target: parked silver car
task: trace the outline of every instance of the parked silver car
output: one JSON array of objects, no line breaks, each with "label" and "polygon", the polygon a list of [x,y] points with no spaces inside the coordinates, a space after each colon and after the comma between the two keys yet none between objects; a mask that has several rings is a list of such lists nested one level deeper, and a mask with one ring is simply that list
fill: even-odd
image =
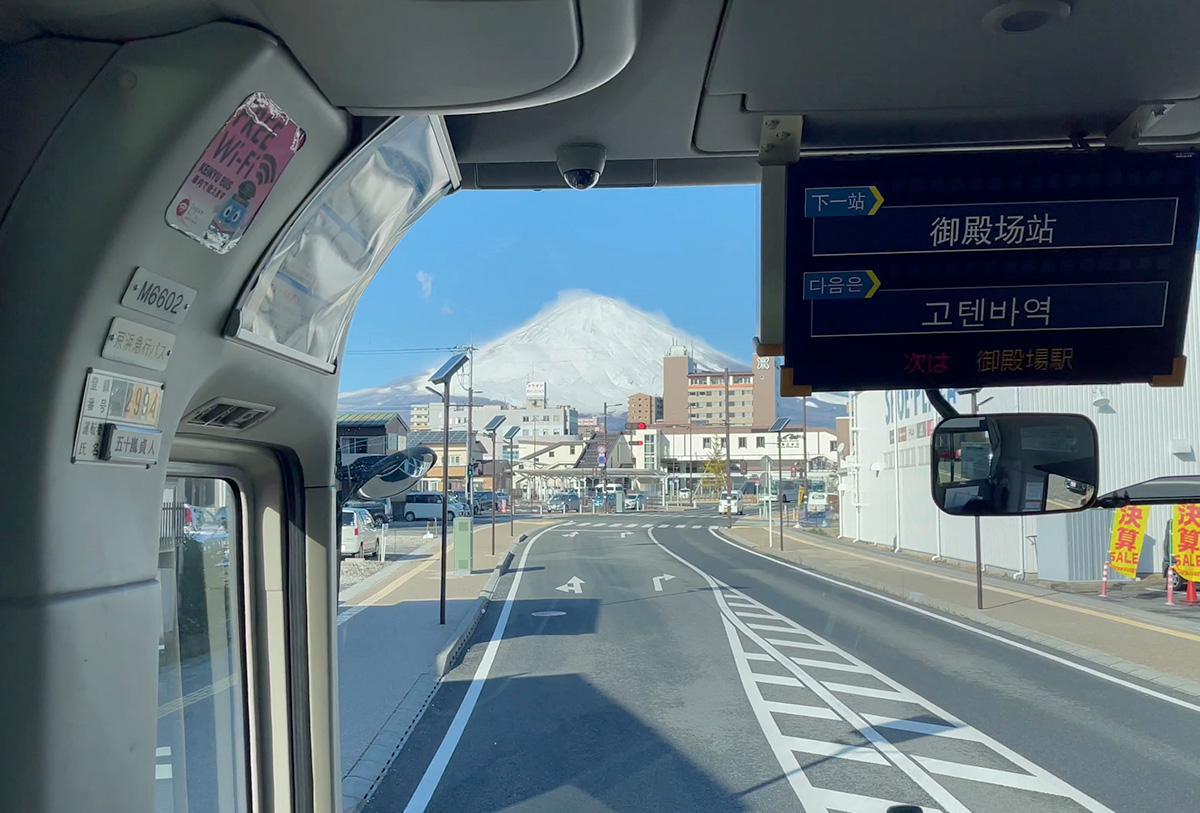
[{"label": "parked silver car", "polygon": [[561,492],[552,496],[548,502],[547,507],[547,511],[566,513],[571,511],[576,512],[581,512],[581,501],[579,495],[574,492]]}]

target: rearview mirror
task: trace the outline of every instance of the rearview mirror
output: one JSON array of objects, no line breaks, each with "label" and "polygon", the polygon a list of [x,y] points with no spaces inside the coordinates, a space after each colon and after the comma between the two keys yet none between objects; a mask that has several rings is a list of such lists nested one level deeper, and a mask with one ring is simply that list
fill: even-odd
[{"label": "rearview mirror", "polygon": [[365,470],[352,472],[356,486],[353,490],[361,499],[378,500],[394,497],[413,488],[425,476],[436,461],[436,455],[429,447],[417,446],[404,451],[394,453],[375,460]]},{"label": "rearview mirror", "polygon": [[1083,415],[1023,414],[970,415],[948,418],[937,426],[932,437],[931,472],[933,499],[942,511],[954,515],[987,516],[1055,513],[1081,510],[1094,504],[1099,477],[1098,442],[1095,425]]}]

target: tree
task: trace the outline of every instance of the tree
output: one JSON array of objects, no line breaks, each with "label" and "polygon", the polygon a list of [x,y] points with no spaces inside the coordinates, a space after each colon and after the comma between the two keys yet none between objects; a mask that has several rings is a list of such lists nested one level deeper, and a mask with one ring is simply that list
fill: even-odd
[{"label": "tree", "polygon": [[701,484],[701,488],[713,492],[724,485],[725,477],[725,458],[722,444],[720,440],[714,439],[709,457],[705,462]]}]

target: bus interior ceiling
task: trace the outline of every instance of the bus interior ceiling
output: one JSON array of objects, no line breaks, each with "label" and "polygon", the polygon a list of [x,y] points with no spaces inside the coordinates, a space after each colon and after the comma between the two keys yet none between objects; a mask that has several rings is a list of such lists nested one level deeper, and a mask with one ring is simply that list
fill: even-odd
[{"label": "bus interior ceiling", "polygon": [[[1035,39],[997,33],[980,23],[994,2],[948,0],[916,8],[895,2],[764,4],[746,0],[574,0],[342,4],[310,0],[100,0],[0,2],[0,155],[0,331],[4,336],[10,457],[0,490],[5,560],[0,576],[0,808],[27,811],[151,809],[161,603],[157,558],[162,498],[169,471],[231,476],[238,485],[249,532],[241,559],[255,809],[338,807],[335,628],[334,424],[339,377],[224,337],[231,310],[275,238],[327,175],[384,120],[397,115],[444,115],[466,189],[563,187],[554,152],[562,143],[599,142],[610,159],[600,186],[757,183],[763,117],[804,115],[802,147],[818,151],[1061,144],[1076,133],[1098,143],[1145,104],[1170,107],[1143,144],[1191,144],[1200,130],[1200,4],[1079,2],[1071,18]],[[225,254],[216,252],[165,223],[169,203],[231,113],[254,93],[264,93],[304,129],[305,138],[239,242]],[[162,452],[150,466],[72,462],[84,383],[92,368],[162,383]],[[100,356],[113,319],[137,317],[120,300],[140,267],[198,292],[182,322],[142,320],[175,336],[169,362],[156,372]],[[188,424],[185,417],[216,398],[270,406],[270,417],[241,432]],[[1105,39],[1121,30],[1120,49]]]}]

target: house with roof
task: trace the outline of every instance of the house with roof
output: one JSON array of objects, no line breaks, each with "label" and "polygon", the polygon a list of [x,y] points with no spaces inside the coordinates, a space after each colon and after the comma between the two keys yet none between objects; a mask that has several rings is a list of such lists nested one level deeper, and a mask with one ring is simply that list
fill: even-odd
[{"label": "house with roof", "polygon": [[341,465],[347,466],[363,455],[384,455],[406,448],[406,438],[409,433],[408,425],[398,412],[358,412],[352,413],[339,413],[337,417],[336,435]]},{"label": "house with roof", "polygon": [[448,454],[444,454],[445,431],[440,430],[416,430],[408,433],[406,449],[416,446],[427,446],[436,453],[438,460],[422,480],[417,490],[424,491],[441,491],[444,465],[449,478],[449,490],[466,490],[468,455],[468,441],[471,449],[470,460],[474,467],[475,476],[474,489],[479,490],[491,490],[490,467],[485,465],[486,448],[477,438],[471,439],[466,429],[451,429],[448,434]]}]

